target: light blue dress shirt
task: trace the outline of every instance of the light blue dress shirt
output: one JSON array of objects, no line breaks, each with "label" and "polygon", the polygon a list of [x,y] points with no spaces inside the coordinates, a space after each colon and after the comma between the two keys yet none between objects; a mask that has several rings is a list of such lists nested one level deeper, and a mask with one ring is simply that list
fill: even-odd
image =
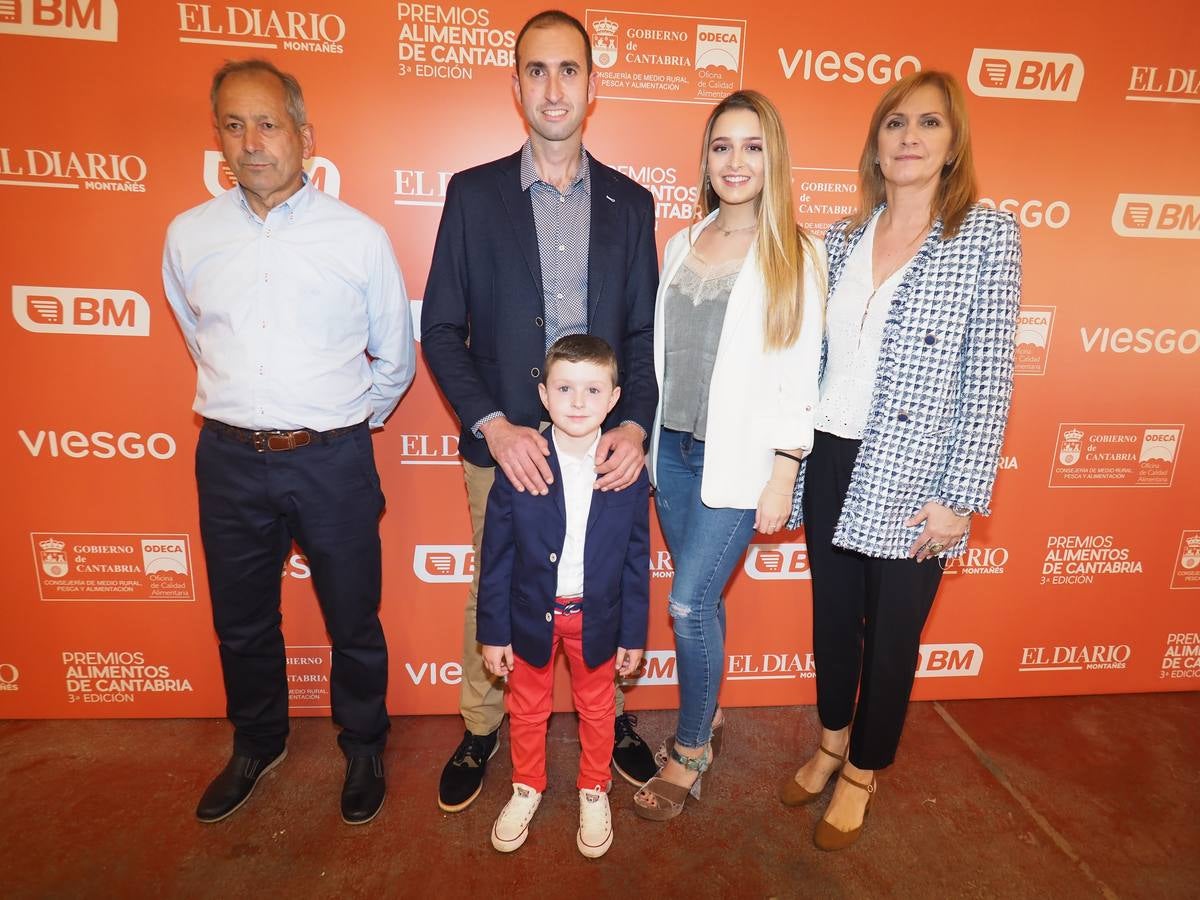
[{"label": "light blue dress shirt", "polygon": [[257,430],[308,428],[323,431],[368,421],[377,428],[394,409],[416,373],[411,315],[402,276],[385,230],[367,216],[305,182],[298,191],[259,219],[237,187],[178,216],[168,228],[163,264],[164,289],[198,369],[194,412],[230,425]]}]

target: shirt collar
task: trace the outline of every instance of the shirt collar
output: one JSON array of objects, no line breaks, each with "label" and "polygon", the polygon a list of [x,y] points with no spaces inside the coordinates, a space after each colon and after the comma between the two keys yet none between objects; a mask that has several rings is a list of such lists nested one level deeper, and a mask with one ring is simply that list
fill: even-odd
[{"label": "shirt collar", "polygon": [[552,425],[550,429],[560,467],[564,465],[578,467],[585,464],[594,469],[596,451],[601,435],[599,431],[582,459],[564,453],[558,441],[556,428]]},{"label": "shirt collar", "polygon": [[[520,182],[522,191],[528,191],[533,184],[538,183],[547,184],[539,177],[533,158],[531,140],[527,140],[521,149]],[[584,192],[590,195],[590,170],[587,153],[581,145],[580,154],[580,162],[577,169],[575,178],[565,193],[569,193],[581,184]]]},{"label": "shirt collar", "polygon": [[[307,206],[310,201],[311,190],[316,190],[310,187],[310,180],[308,174],[302,170],[301,174],[302,182],[300,188],[282,202],[268,211],[268,217],[277,210],[288,212],[288,221],[293,221]],[[240,185],[236,189],[236,196],[244,211],[256,221],[260,220],[249,204],[244,191]]]}]

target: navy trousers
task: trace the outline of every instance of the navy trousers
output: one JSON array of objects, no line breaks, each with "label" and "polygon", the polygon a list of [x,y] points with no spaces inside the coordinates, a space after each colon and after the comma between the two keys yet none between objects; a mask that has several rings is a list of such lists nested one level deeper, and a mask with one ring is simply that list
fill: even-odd
[{"label": "navy trousers", "polygon": [[385,703],[388,674],[387,647],[378,614],[381,595],[381,552],[378,522],[384,506],[369,429],[363,427],[286,452],[261,452],[207,425],[201,431],[196,457],[201,532],[205,551],[214,624],[219,642],[228,716],[234,726],[234,753],[249,756],[274,756],[283,750],[288,732],[288,693],[280,606],[281,576],[293,539],[306,555],[332,647],[330,688],[333,720],[342,729],[337,741],[348,758],[381,753],[389,726]]},{"label": "navy trousers", "polygon": [[817,432],[813,450],[807,462],[803,497],[805,530],[812,582],[814,657],[819,717],[824,728],[839,730],[852,723],[848,760],[857,767],[872,771],[892,764],[900,740],[919,657],[920,636],[930,612],[943,571],[938,560],[889,559],[875,558],[834,546],[832,542],[861,442]]}]

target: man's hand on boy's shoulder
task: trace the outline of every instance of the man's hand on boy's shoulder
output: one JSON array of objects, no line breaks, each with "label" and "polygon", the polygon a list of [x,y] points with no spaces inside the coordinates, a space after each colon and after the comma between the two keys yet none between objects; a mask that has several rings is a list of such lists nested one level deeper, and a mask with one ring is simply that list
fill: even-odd
[{"label": "man's hand on boy's shoulder", "polygon": [[618,674],[624,677],[632,675],[639,668],[644,652],[642,649],[634,649],[628,650],[619,646],[615,658],[615,663]]},{"label": "man's hand on boy's shoulder", "polygon": [[514,659],[512,645],[508,644],[504,646],[482,645],[482,655],[486,669],[493,675],[498,677],[506,675],[512,672]]},{"label": "man's hand on boy's shoulder", "polygon": [[485,423],[480,430],[484,436],[490,453],[517,491],[540,495],[548,494],[547,485],[553,482],[553,476],[546,458],[549,454],[549,446],[546,438],[533,428],[515,425],[502,417]]},{"label": "man's hand on boy's shoulder", "polygon": [[628,422],[606,432],[602,435],[596,450],[596,473],[601,476],[595,483],[595,489],[603,491],[618,491],[629,486],[635,482],[643,467],[645,459],[644,445],[645,434],[638,425]]}]

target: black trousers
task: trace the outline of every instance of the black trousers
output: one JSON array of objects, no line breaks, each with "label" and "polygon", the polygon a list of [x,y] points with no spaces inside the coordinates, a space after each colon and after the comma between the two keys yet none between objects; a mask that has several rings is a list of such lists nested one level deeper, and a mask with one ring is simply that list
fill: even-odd
[{"label": "black trousers", "polygon": [[280,609],[281,575],[293,538],[306,555],[332,647],[330,688],[333,720],[342,728],[337,741],[348,758],[381,753],[389,726],[385,703],[388,674],[387,646],[378,614],[381,595],[381,552],[378,521],[384,506],[369,430],[366,426],[286,452],[262,452],[208,426],[201,430],[196,459],[201,531],[206,558],[214,624],[218,637],[229,718],[235,727],[234,753],[249,756],[272,756],[283,750],[288,732],[288,691]]},{"label": "black trousers", "polygon": [[837,731],[852,723],[849,759],[854,766],[870,770],[885,768],[894,761],[914,680],[921,636],[943,572],[936,558],[919,563],[912,559],[881,559],[834,547],[832,540],[861,442],[818,432],[805,474],[803,506],[813,594],[813,633],[819,717],[824,728]]}]

